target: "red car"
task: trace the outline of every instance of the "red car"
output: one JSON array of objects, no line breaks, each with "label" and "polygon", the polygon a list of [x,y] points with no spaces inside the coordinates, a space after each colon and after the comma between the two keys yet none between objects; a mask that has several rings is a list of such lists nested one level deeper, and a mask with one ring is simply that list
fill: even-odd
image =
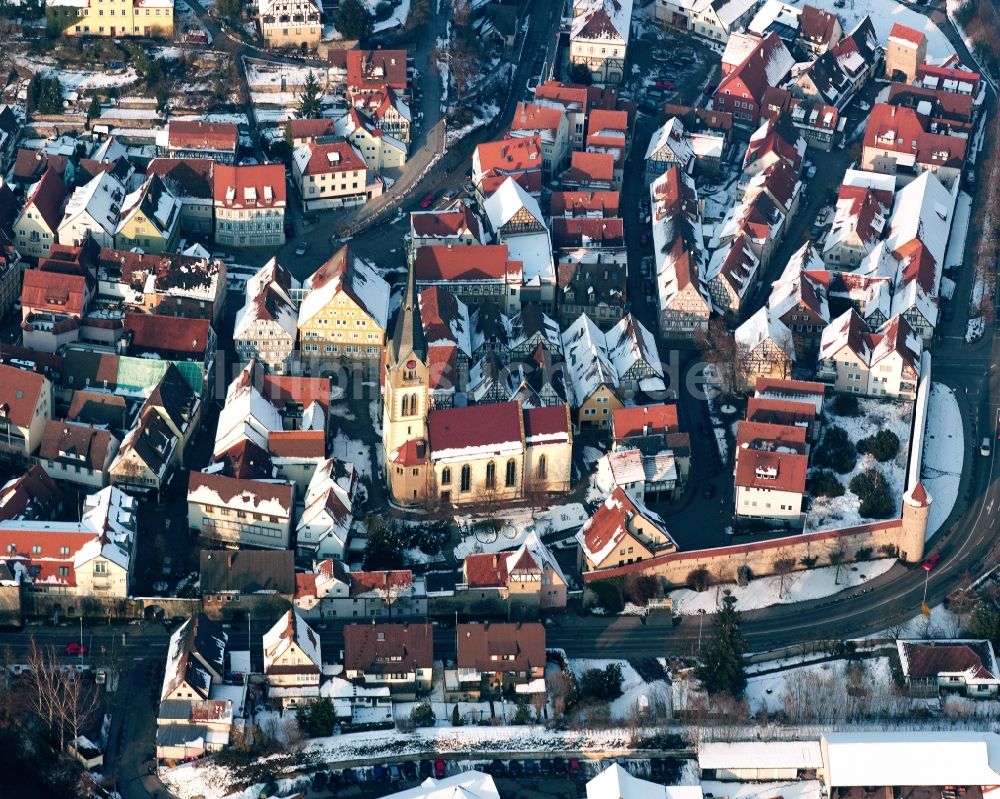
[{"label": "red car", "polygon": [[932,571],[941,560],[941,555],[938,553],[932,553],[922,564],[922,568],[926,571]]},{"label": "red car", "polygon": [[66,655],[75,656],[86,655],[88,651],[87,645],[77,642],[72,642],[66,646],[65,651]]},{"label": "red car", "polygon": [[444,760],[439,758],[434,761],[434,771],[436,779],[441,779],[445,777],[446,773],[446,764]]},{"label": "red car", "polygon": [[435,199],[435,196],[433,192],[426,195],[420,202],[420,206],[425,209],[430,207],[433,203]]},{"label": "red car", "polygon": [[673,81],[665,79],[661,79],[654,82],[655,88],[663,89],[671,91],[676,90],[676,85]]}]

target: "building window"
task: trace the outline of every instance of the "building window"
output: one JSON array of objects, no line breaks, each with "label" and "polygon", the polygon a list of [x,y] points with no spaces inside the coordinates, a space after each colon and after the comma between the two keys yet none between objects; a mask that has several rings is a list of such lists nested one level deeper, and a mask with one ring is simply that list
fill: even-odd
[{"label": "building window", "polygon": [[512,487],[515,485],[516,475],[516,463],[514,459],[509,459],[506,466],[506,470],[505,483],[506,487]]},{"label": "building window", "polygon": [[489,461],[486,467],[486,472],[485,487],[488,489],[494,489],[496,486],[496,466],[494,461]]},{"label": "building window", "polygon": [[451,471],[450,467],[445,467],[442,471],[441,481],[442,485],[450,485],[451,481]]},{"label": "building window", "polygon": [[537,477],[541,479],[546,479],[547,475],[547,464],[546,457],[543,453],[539,458],[536,471],[537,473]]},{"label": "building window", "polygon": [[464,492],[471,490],[471,468],[468,464],[462,466],[460,481],[460,490]]}]

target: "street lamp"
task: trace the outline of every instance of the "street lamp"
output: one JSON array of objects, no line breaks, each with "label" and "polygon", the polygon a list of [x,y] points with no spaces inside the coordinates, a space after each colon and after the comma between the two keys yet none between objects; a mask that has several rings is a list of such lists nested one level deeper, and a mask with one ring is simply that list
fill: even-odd
[{"label": "street lamp", "polygon": [[702,633],[703,621],[707,611],[703,608],[698,608],[699,620],[699,629],[698,644],[697,648],[700,653],[702,638]]}]

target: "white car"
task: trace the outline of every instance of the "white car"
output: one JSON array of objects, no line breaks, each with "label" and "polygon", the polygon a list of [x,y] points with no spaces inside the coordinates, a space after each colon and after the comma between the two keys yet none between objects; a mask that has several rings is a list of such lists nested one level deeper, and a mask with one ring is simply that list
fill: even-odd
[{"label": "white car", "polygon": [[982,441],[980,447],[980,454],[985,457],[989,457],[991,454],[991,439],[988,437],[984,437]]}]

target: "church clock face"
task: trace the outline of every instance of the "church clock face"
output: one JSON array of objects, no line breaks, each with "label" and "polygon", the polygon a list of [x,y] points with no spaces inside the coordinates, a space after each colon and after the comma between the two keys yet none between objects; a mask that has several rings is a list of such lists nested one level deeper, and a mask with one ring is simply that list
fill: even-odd
[{"label": "church clock face", "polygon": [[407,369],[415,369],[417,365],[415,359],[411,359],[407,361],[406,366]]}]

